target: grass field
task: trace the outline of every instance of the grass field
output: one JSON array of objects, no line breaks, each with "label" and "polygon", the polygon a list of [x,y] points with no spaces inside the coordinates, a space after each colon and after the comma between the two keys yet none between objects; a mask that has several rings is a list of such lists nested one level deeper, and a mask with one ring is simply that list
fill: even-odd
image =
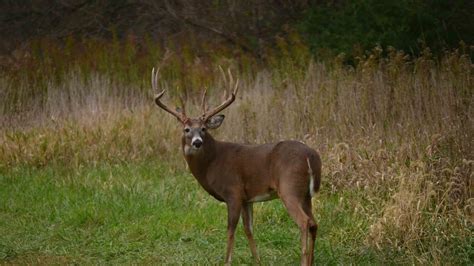
[{"label": "grass field", "polygon": [[[187,171],[173,170],[161,161],[156,160],[137,163],[100,164],[72,169],[56,165],[39,168],[28,166],[16,166],[0,172],[0,259],[9,264],[45,264],[96,263],[221,264],[224,258],[226,230],[226,206],[207,195]],[[376,222],[386,199],[375,197],[364,188],[356,188],[332,191],[326,174],[321,191],[313,200],[314,208],[319,227],[316,249],[316,264],[392,264],[417,264],[421,262],[408,250],[387,248],[380,250],[367,243],[371,225]],[[270,202],[256,204],[254,225],[258,247],[264,265],[294,265],[300,262],[299,231],[278,199]],[[440,262],[447,262],[455,264],[468,264],[472,257],[472,250],[468,239],[461,237],[470,235],[469,230],[446,237],[444,244],[450,251],[450,257],[440,258]],[[239,225],[233,262],[237,264],[253,264],[243,229]],[[440,225],[441,230],[446,230],[445,225]]]},{"label": "grass field", "polygon": [[[214,200],[205,193],[189,173],[169,171],[166,166],[156,161],[137,164],[100,165],[96,167],[86,167],[72,171],[55,167],[47,167],[41,170],[24,167],[15,168],[1,174],[0,185],[0,231],[0,258],[10,263],[24,264],[29,263],[55,264],[72,263],[123,263],[220,264],[223,260],[226,232],[226,206]],[[317,218],[320,223],[316,262],[321,264],[389,262],[393,259],[361,245],[364,240],[371,222],[360,208],[361,201],[371,206],[378,203],[368,201],[361,189],[348,192],[333,194],[324,192],[313,199]],[[265,264],[299,264],[299,231],[278,199],[272,202],[255,204],[255,227],[259,250]],[[236,245],[234,263],[241,264],[253,264],[243,230],[239,228]]]},{"label": "grass field", "polygon": [[[328,62],[309,60],[305,49],[291,43],[281,46],[289,49],[270,56],[263,67],[245,58],[233,59],[224,55],[201,59],[191,53],[175,53],[164,63],[157,59],[167,57],[165,52],[137,51],[127,43],[122,50],[119,42],[110,46],[93,41],[75,50],[72,43],[63,48],[47,45],[52,51],[38,47],[11,67],[1,69],[0,86],[0,263],[15,264],[118,264],[147,263],[164,264],[223,264],[226,239],[226,208],[202,190],[187,169],[179,150],[180,129],[175,119],[155,107],[149,91],[150,68],[158,64],[163,64],[163,85],[169,89],[164,101],[172,105],[179,102],[177,95],[186,95],[188,113],[196,114],[202,88],[209,87],[210,105],[220,103],[224,83],[217,66],[228,67],[242,80],[238,100],[225,111],[226,120],[214,134],[215,138],[247,143],[275,142],[284,139],[299,139],[320,152],[323,164],[321,192],[312,200],[319,227],[315,258],[318,264],[471,264],[474,260],[473,244],[474,96],[471,58],[461,50],[449,51],[439,58],[433,58],[428,49],[418,58],[412,58],[401,52],[377,47],[353,66],[344,65],[340,57]],[[297,264],[299,260],[299,230],[289,217],[279,200],[255,205],[255,236],[263,265]],[[238,264],[253,264],[245,236],[239,225],[233,263]]]}]

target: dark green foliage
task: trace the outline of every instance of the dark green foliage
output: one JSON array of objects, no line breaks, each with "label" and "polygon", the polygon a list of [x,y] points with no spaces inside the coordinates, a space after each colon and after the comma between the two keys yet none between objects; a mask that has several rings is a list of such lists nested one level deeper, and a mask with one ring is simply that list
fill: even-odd
[{"label": "dark green foliage", "polygon": [[[57,1],[53,4],[43,4],[48,1],[29,1],[8,1],[0,5],[0,54],[8,54],[38,39],[47,39],[63,41],[73,37],[77,39],[112,39],[116,42],[127,40],[137,41],[131,52],[140,54],[141,40],[148,38],[165,46],[180,46],[184,43],[203,43],[222,46],[235,51],[232,56],[238,57],[243,54],[265,61],[269,49],[278,49],[282,39],[287,40],[293,38],[293,29],[298,28],[302,34],[306,36],[313,52],[319,55],[331,55],[343,52],[352,56],[357,56],[379,44],[384,47],[391,46],[409,53],[418,54],[424,47],[430,47],[437,54],[445,48],[457,48],[461,40],[471,46],[474,42],[474,1],[470,0],[379,0],[297,1],[193,1],[179,0],[166,2],[149,0],[109,1]],[[193,45],[192,50],[198,54],[202,47]]]},{"label": "dark green foliage", "polygon": [[365,0],[359,1],[349,0],[339,4],[331,4],[315,6],[308,10],[299,24],[299,28],[306,37],[313,51],[318,54],[345,53],[352,56],[358,56],[364,51],[373,47],[378,44],[384,47],[389,46],[404,50],[407,52],[417,54],[426,46],[431,47],[435,52],[439,52],[448,47],[457,47],[461,40],[468,44],[472,44],[474,35],[474,20],[472,14],[474,7],[472,1],[458,0],[451,1],[441,0],[403,0],[399,1],[385,0]]}]

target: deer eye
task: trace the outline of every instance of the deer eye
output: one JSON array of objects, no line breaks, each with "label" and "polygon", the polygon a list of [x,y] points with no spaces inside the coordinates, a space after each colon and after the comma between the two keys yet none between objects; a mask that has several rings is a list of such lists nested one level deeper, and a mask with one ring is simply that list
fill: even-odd
[{"label": "deer eye", "polygon": [[207,129],[203,127],[201,130],[203,131],[201,132],[205,132]]},{"label": "deer eye", "polygon": [[190,129],[189,128],[185,128],[184,131],[184,132],[189,133],[190,131]]}]

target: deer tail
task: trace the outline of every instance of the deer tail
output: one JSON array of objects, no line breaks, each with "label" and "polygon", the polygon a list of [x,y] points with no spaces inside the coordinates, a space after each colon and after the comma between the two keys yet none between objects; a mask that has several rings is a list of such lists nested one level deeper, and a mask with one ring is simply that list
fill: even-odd
[{"label": "deer tail", "polygon": [[312,198],[316,192],[315,183],[315,178],[312,167],[311,166],[309,158],[306,158],[306,159],[308,166],[308,172],[310,181],[309,184],[309,193]]}]

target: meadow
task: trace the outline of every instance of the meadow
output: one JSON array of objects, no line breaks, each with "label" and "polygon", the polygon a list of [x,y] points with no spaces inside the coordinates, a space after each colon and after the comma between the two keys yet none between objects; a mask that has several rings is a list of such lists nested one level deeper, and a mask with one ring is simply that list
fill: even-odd
[{"label": "meadow", "polygon": [[[413,57],[394,49],[377,47],[357,58],[352,65],[344,64],[344,54],[322,62],[312,58],[307,48],[296,37],[280,41],[277,48],[267,51],[264,64],[242,53],[193,43],[189,46],[172,44],[160,45],[148,40],[139,45],[132,39],[125,41],[69,40],[61,44],[41,39],[18,54],[0,71],[0,262],[8,264],[132,263],[183,264],[221,264],[224,258],[226,219],[225,206],[205,193],[187,170],[180,151],[180,128],[176,120],[154,106],[150,82],[151,67],[161,66],[163,86],[169,90],[163,101],[178,106],[183,96],[188,113],[197,115],[201,92],[207,87],[211,105],[221,103],[226,88],[218,67],[229,69],[240,81],[240,90],[236,102],[225,111],[226,121],[214,134],[215,138],[246,143],[260,143],[291,139],[302,140],[322,155],[323,171],[321,191],[313,199],[314,212],[319,225],[315,256],[317,264],[472,264],[473,258],[473,116],[473,65],[469,55],[472,47],[460,47],[435,58],[427,47],[419,57]],[[255,237],[263,264],[297,264],[299,260],[299,232],[279,200],[255,205]],[[243,230],[239,225],[233,262],[239,264],[253,264]]]}]

